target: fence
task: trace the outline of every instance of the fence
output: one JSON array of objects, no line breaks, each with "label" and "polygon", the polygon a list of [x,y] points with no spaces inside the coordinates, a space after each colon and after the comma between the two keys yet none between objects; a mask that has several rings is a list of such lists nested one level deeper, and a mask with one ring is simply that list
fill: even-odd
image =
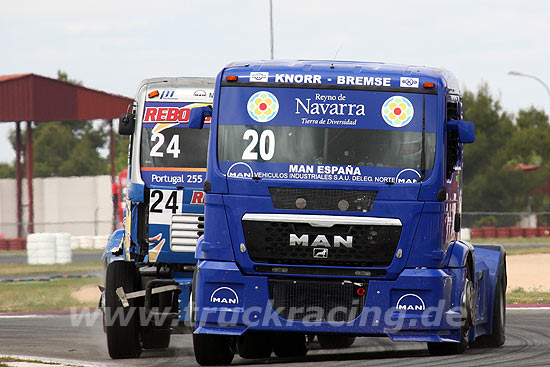
[{"label": "fence", "polygon": [[462,228],[470,228],[470,234],[471,238],[499,238],[522,237],[528,238],[543,237],[550,237],[550,212],[462,212]]}]

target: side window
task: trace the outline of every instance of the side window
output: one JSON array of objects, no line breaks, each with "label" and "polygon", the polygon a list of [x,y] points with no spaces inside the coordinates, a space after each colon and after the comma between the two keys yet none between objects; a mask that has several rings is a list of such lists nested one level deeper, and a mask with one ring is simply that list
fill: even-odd
[{"label": "side window", "polygon": [[[458,133],[447,128],[447,151],[446,174],[446,178],[447,180],[451,179],[452,173],[454,172],[454,168],[459,161],[461,152],[461,148],[458,139]],[[446,105],[446,122],[452,119],[456,120],[460,120],[462,116],[461,99],[459,96],[450,95]]]}]

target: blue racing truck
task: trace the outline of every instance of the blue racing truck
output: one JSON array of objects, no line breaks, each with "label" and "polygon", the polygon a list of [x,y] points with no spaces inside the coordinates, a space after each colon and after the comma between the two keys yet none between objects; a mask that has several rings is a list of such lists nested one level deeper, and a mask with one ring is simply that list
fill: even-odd
[{"label": "blue racing truck", "polygon": [[144,80],[139,86],[136,99],[130,111],[119,118],[119,134],[130,136],[127,194],[122,229],[115,231],[110,238],[103,256],[106,270],[105,284],[100,303],[103,313],[109,353],[112,358],[134,358],[141,354],[142,348],[157,349],[169,347],[171,333],[191,330],[189,302],[196,260],[194,256],[197,241],[204,231],[204,185],[209,129],[195,129],[209,125],[208,119],[200,118],[202,124],[195,126],[189,122],[195,112],[212,105],[214,84],[214,78],[155,78]]},{"label": "blue racing truck", "polygon": [[505,253],[501,246],[474,246],[459,237],[461,225],[462,144],[474,142],[474,125],[462,119],[462,101],[457,81],[450,72],[433,68],[361,62],[313,61],[260,61],[232,63],[219,72],[216,82],[205,189],[206,193],[205,234],[197,244],[193,316],[195,327],[193,336],[195,357],[200,365],[230,364],[236,352],[246,358],[305,356],[308,341],[316,336],[322,348],[348,348],[357,336],[389,336],[392,340],[426,342],[431,354],[463,353],[469,346],[500,346],[504,343],[506,274]]}]

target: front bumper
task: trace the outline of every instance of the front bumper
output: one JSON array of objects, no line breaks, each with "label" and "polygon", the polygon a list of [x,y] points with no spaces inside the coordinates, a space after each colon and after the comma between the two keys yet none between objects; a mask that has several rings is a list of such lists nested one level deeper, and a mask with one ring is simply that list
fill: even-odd
[{"label": "front bumper", "polygon": [[[248,330],[283,332],[298,332],[310,334],[327,333],[339,333],[368,336],[386,335],[395,340],[426,341],[458,341],[460,333],[460,298],[464,277],[464,268],[436,269],[406,269],[394,280],[365,280],[365,305],[351,321],[312,321],[308,318],[297,320],[284,319],[274,308],[270,295],[270,276],[244,276],[234,262],[200,261],[198,265],[198,272],[196,290],[196,334],[211,334],[241,335]],[[309,278],[287,277],[298,282],[307,281]],[[315,277],[316,282],[323,281],[323,278]]]}]

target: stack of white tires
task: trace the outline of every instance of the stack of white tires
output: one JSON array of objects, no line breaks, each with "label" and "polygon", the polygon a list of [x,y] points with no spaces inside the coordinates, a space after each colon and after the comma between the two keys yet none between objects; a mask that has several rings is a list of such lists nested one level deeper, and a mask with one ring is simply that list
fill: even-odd
[{"label": "stack of white tires", "polygon": [[55,233],[56,251],[56,263],[61,264],[67,264],[72,262],[71,233]]},{"label": "stack of white tires", "polygon": [[36,265],[59,264],[64,264],[71,263],[72,259],[71,238],[71,233],[35,233],[27,235],[27,260],[28,264]]},{"label": "stack of white tires", "polygon": [[34,233],[27,236],[27,262],[32,265],[39,264],[43,265],[46,264],[55,264],[56,260],[56,247],[55,234],[51,233]]}]

